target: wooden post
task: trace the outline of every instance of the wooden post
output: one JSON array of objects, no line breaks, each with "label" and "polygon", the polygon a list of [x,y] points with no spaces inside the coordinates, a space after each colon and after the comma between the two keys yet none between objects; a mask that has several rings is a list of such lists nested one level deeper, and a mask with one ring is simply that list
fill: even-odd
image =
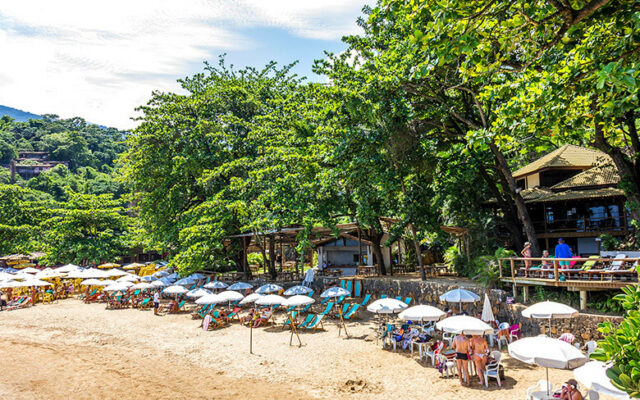
[{"label": "wooden post", "polygon": [[282,273],[283,269],[284,255],[283,248],[282,237],[280,240],[280,270]]},{"label": "wooden post", "polygon": [[390,263],[389,267],[390,271],[390,275],[393,276],[393,267],[392,250],[392,244],[390,244],[389,247],[389,257]]},{"label": "wooden post", "polygon": [[471,262],[470,249],[470,237],[468,233],[464,235],[465,239],[465,244],[467,259],[469,263]]},{"label": "wooden post", "polygon": [[529,286],[525,285],[522,287],[523,291],[523,302],[527,302],[529,298]]},{"label": "wooden post", "polygon": [[556,284],[556,286],[559,280],[558,266],[558,262],[556,261],[554,261],[554,280]]},{"label": "wooden post", "polygon": [[585,290],[580,290],[579,295],[580,293],[580,308],[581,310],[585,310],[587,306],[587,291]]},{"label": "wooden post", "polygon": [[516,275],[515,274],[515,261],[512,257],[510,260],[511,275],[512,279],[515,279]]},{"label": "wooden post", "polygon": [[362,264],[361,261],[362,254],[361,247],[361,230],[358,222],[356,222],[357,226],[358,240],[358,251],[357,266],[358,270],[359,270]]},{"label": "wooden post", "polygon": [[498,259],[499,273],[500,278],[503,278],[502,265],[502,259]]},{"label": "wooden post", "polygon": [[247,267],[248,269],[247,262],[247,256],[246,252],[247,250],[246,241],[246,237],[243,236],[242,240],[243,242],[243,251],[242,255],[243,259],[242,258],[243,267],[243,271],[245,275],[245,277],[248,277],[249,275],[247,272]]}]

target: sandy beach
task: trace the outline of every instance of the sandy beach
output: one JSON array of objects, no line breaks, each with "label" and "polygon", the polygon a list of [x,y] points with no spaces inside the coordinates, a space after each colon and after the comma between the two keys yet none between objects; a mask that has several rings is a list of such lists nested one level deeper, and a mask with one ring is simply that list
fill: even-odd
[{"label": "sandy beach", "polygon": [[[510,359],[502,348],[506,379],[501,389],[492,380],[488,390],[475,381],[471,388],[460,387],[457,377],[446,379],[436,369],[418,362],[416,356],[408,352],[384,350],[372,339],[373,326],[371,322],[348,323],[350,338],[339,336],[335,319],[324,323],[325,331],[301,334],[303,347],[289,346],[290,333],[279,326],[255,329],[253,333],[253,354],[248,353],[250,329],[236,323],[225,329],[206,332],[199,328],[200,322],[186,314],[154,316],[152,311],[126,310],[106,310],[104,304],[84,304],[77,300],[64,300],[54,304],[0,313],[0,356],[2,368],[0,397],[16,399],[83,399],[90,398],[113,399],[172,399],[179,398],[202,399],[384,399],[409,397],[413,399],[524,399],[527,388],[545,377],[545,370]],[[572,377],[572,371],[550,370],[550,379],[556,386]],[[285,316],[278,314],[277,321],[282,322]]]}]

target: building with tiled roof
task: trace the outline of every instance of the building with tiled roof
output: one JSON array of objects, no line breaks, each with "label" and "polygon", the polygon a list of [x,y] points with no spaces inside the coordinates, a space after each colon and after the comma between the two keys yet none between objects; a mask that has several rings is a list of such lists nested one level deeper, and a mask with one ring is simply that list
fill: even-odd
[{"label": "building with tiled roof", "polygon": [[629,219],[625,204],[624,192],[617,187],[620,177],[610,157],[599,151],[572,145],[565,145],[516,170],[513,174],[534,224],[541,248],[549,250],[552,254],[558,238],[563,237],[577,254],[585,255],[597,253],[595,239],[604,233],[616,236],[623,236],[629,233]]}]

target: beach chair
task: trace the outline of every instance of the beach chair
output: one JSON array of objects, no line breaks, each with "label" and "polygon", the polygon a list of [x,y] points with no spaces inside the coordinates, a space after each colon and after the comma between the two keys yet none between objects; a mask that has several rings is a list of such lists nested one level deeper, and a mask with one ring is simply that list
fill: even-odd
[{"label": "beach chair", "polygon": [[345,289],[351,293],[352,293],[352,288],[353,282],[350,280],[346,282]]},{"label": "beach chair", "polygon": [[236,319],[239,321],[240,321],[239,316],[241,309],[240,307],[235,307],[232,312],[227,315],[227,318],[230,319]]},{"label": "beach chair", "polygon": [[96,295],[98,291],[98,289],[95,289],[87,295],[84,299],[84,302],[87,303],[88,303],[96,299]]},{"label": "beach chair", "polygon": [[383,349],[386,345],[386,344],[388,340],[390,344],[391,342],[391,335],[394,330],[395,330],[395,326],[391,324],[385,324],[383,332],[382,330],[381,337]]},{"label": "beach chair", "polygon": [[395,299],[399,301],[402,301],[402,297],[400,296],[396,296]]},{"label": "beach chair", "polygon": [[495,350],[491,352],[491,356],[494,360],[494,361],[486,365],[484,375],[484,379],[485,385],[488,389],[488,378],[492,378],[496,379],[499,387],[501,387],[500,370],[499,372],[501,357],[501,352]]},{"label": "beach chair", "polygon": [[388,297],[387,295],[382,295],[381,294],[380,299],[384,299]]},{"label": "beach chair", "polygon": [[360,306],[364,307],[370,302],[371,298],[371,294],[366,294],[363,300],[360,304]]},{"label": "beach chair", "polygon": [[411,301],[412,303],[412,298],[408,297],[407,296],[404,300],[404,303],[408,305],[410,305]]},{"label": "beach chair", "polygon": [[343,318],[348,320],[356,317],[360,318],[359,317],[358,312],[360,305],[361,304],[353,304],[349,310],[343,315]]},{"label": "beach chair", "polygon": [[289,313],[293,311],[294,311],[296,306],[291,306],[285,310],[285,312]]},{"label": "beach chair", "polygon": [[346,296],[339,296],[341,297],[337,297],[339,298],[337,299],[335,304],[337,305],[343,302],[344,301]]},{"label": "beach chair", "polygon": [[336,306],[336,310],[334,316],[334,317],[339,318],[341,312],[344,317],[350,306],[350,304],[348,303],[346,303],[342,305],[342,309],[340,311],[340,306],[338,305]]},{"label": "beach chair", "polygon": [[293,311],[291,312],[290,313],[290,319],[288,316],[287,318],[284,322],[282,326],[282,330],[283,330],[287,327],[290,327],[292,321],[296,322],[295,321],[298,314],[298,312],[297,311]]},{"label": "beach chair", "polygon": [[323,323],[322,325],[322,320],[324,316],[323,314],[320,314],[308,325],[305,328],[314,332],[321,326],[324,331]]},{"label": "beach chair", "polygon": [[178,305],[176,309],[176,313],[182,311],[183,308],[186,303],[186,300],[182,300]]},{"label": "beach chair", "polygon": [[305,313],[309,311],[311,307],[311,304],[306,305],[301,311],[300,314]]},{"label": "beach chair", "polygon": [[139,303],[138,307],[139,309],[143,309],[149,307],[150,305],[149,303],[151,299],[150,298],[146,298],[142,300],[143,301]]},{"label": "beach chair", "polygon": [[329,303],[330,297],[327,297],[319,303],[322,305],[325,305],[328,301]]},{"label": "beach chair", "polygon": [[23,307],[23,306],[29,302],[30,302],[31,298],[29,297],[24,296],[18,298],[14,301],[8,304],[6,308],[8,311]]},{"label": "beach chair", "polygon": [[527,400],[533,400],[532,393],[538,391],[553,392],[553,388],[551,383],[546,380],[539,380],[535,385],[528,388],[526,392]]},{"label": "beach chair", "polygon": [[330,313],[333,308],[334,304],[333,302],[329,302],[326,306],[325,310],[321,313],[319,314],[323,315],[326,315]]},{"label": "beach chair", "polygon": [[273,315],[273,311],[266,313],[266,317],[262,316],[258,319],[254,321],[253,328],[257,328],[263,325],[264,323],[265,327],[269,322],[271,322]]},{"label": "beach chair", "polygon": [[305,328],[313,321],[316,316],[313,314],[308,314],[303,322],[297,325],[298,328]]},{"label": "beach chair", "polygon": [[308,293],[307,294],[308,297],[313,297],[314,291],[312,290]]},{"label": "beach chair", "polygon": [[356,281],[355,284],[355,289],[354,293],[355,297],[360,297],[362,293],[362,284],[360,281]]},{"label": "beach chair", "polygon": [[447,377],[454,376],[457,374],[457,365],[455,359],[448,359],[445,355],[441,354],[437,354],[436,358],[437,362],[436,364],[442,375],[442,377],[446,371]]},{"label": "beach chair", "polygon": [[441,352],[444,348],[445,344],[443,341],[437,341],[433,349],[429,348],[422,353],[422,357],[426,358],[430,358],[432,366],[435,366],[437,357]]}]

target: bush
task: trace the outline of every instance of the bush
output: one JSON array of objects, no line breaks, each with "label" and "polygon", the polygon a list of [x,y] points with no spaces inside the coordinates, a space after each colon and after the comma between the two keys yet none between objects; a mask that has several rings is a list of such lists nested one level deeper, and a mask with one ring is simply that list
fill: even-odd
[{"label": "bush", "polygon": [[616,329],[611,322],[606,322],[599,325],[599,331],[606,336],[603,340],[598,341],[598,346],[591,356],[593,359],[605,362],[612,362],[613,366],[607,370],[607,375],[615,387],[626,392],[633,398],[640,397],[640,286],[629,286],[622,289],[624,293],[614,297],[626,311],[625,319]]},{"label": "bush", "polygon": [[262,268],[264,264],[264,260],[262,254],[258,253],[250,253],[248,254],[247,255],[247,261],[249,265],[253,265],[258,264]]},{"label": "bush", "polygon": [[617,250],[620,244],[620,242],[616,238],[612,236],[607,234],[604,234],[599,237],[601,240],[601,246],[602,250],[606,251],[610,251]]}]

